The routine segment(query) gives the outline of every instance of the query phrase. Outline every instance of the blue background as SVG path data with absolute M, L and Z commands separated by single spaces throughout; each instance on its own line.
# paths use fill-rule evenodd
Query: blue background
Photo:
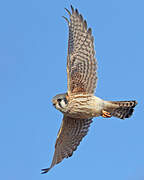
M 67 179 L 71 180 L 75 179 L 122 180 L 144 180 L 144 174 L 144 83 L 143 79 L 144 75 L 144 9 L 144 1 L 140 0 L 93 0 L 85 1 L 81 0 L 77 1 L 71 0 L 50 1 L 46 0 L 27 0 L 23 1 L 17 0 L 0 1 L 0 179 L 5 179 L 22 180 L 29 179 L 33 180 L 58 179 Z M 57 132 L 61 124 L 62 114 L 53 108 L 51 101 L 52 97 L 59 93 L 67 92 L 66 62 L 68 34 L 68 27 L 61 15 L 68 16 L 63 7 L 70 9 L 70 3 L 80 11 L 88 22 L 88 26 L 92 28 L 95 41 L 96 56 L 98 60 L 98 85 L 96 91 L 96 95 L 107 100 L 127 100 L 136 99 L 139 103 L 136 108 L 133 116 L 125 121 L 114 118 L 109 120 L 101 117 L 95 118 L 88 134 L 84 139 L 72 157 L 56 166 L 47 175 L 40 175 L 41 168 L 49 167 L 52 159 Z

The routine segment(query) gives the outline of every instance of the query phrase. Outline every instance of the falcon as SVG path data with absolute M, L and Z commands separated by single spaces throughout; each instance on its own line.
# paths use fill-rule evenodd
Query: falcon
M 61 162 L 65 158 L 70 157 L 77 148 L 83 138 L 87 133 L 90 125 L 92 122 L 92 118 L 96 117 L 101 116 L 105 118 L 109 118 L 113 116 L 122 119 L 129 118 L 132 114 L 137 103 L 135 100 L 127 101 L 107 101 L 93 95 L 95 91 L 97 80 L 97 62 L 95 56 L 94 44 L 94 40 L 91 28 L 87 28 L 87 23 L 79 12 L 71 6 L 71 12 L 65 8 L 65 9 L 69 15 L 70 21 L 65 17 L 63 18 L 67 21 L 69 29 L 68 51 L 67 60 L 67 80 L 68 88 L 67 92 L 63 94 L 59 94 L 52 98 L 52 102 L 56 109 L 63 113 L 63 118 L 61 126 L 59 131 L 57 137 L 55 145 L 55 150 L 52 162 L 49 168 L 43 169 L 41 173 L 46 173 L 57 164 Z

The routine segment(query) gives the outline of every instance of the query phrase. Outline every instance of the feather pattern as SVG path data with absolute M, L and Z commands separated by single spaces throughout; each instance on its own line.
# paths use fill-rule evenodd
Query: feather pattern
M 69 33 L 68 48 L 67 65 L 68 85 L 68 94 L 85 92 L 91 94 L 93 94 L 95 90 L 97 79 L 96 71 L 97 67 L 97 64 L 95 56 L 94 45 L 93 41 L 94 41 L 91 28 L 87 29 L 87 23 L 85 19 L 84 21 L 82 15 L 80 15 L 77 9 L 75 10 L 71 5 L 72 13 L 71 13 L 66 9 L 70 17 L 70 22 L 68 23 L 69 27 Z
M 55 150 L 52 162 L 50 168 L 42 169 L 42 174 L 45 173 L 46 173 L 55 165 L 61 162 L 64 158 L 68 158 L 68 157 L 72 156 L 73 152 L 74 151 L 78 148 L 77 147 L 80 143 L 83 137 L 87 134 L 90 124 L 92 121 L 92 119 L 80 119 L 72 118 L 64 116 L 61 127 L 58 133 L 56 142 L 55 146 Z
M 128 118 L 133 114 L 134 108 L 137 104 L 137 101 L 133 100 L 134 101 L 106 101 L 106 106 L 104 110 L 105 110 L 111 114 L 111 116 L 114 116 L 118 118 L 123 119 Z

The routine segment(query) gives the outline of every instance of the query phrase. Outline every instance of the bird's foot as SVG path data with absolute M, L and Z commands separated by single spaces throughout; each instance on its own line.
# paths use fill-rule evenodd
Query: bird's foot
M 111 116 L 112 115 L 108 112 L 104 110 L 102 110 L 102 117 L 106 118 L 110 118 Z

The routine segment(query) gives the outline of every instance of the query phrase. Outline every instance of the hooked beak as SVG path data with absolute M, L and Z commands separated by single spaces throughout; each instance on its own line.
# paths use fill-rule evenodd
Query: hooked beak
M 52 100 L 53 106 L 55 106 L 57 102 L 56 100 Z

